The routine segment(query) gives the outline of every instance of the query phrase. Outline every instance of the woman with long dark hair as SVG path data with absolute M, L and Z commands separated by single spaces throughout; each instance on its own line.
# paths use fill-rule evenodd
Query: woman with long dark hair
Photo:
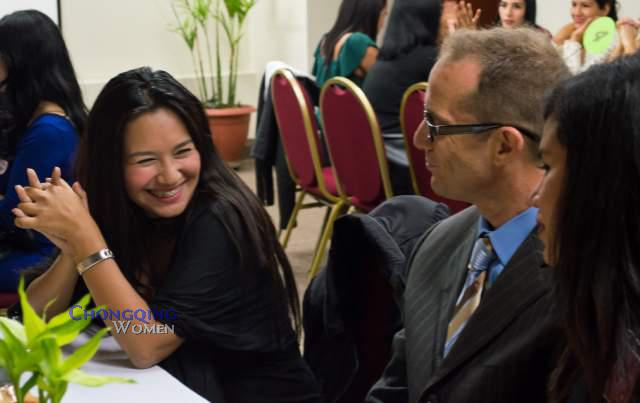
M 640 114 L 640 54 L 593 67 L 588 71 L 566 81 L 553 91 L 547 101 L 545 115 L 546 123 L 540 149 L 545 176 L 533 199 L 533 204 L 539 208 L 538 216 L 540 236 L 545 245 L 544 259 L 552 268 L 555 281 L 556 310 L 567 337 L 567 345 L 550 384 L 552 402 L 608 402 L 623 403 L 640 401 Z
M 436 60 L 438 52 L 437 44 L 442 6 L 440 0 L 395 0 L 387 24 L 383 43 L 375 63 L 367 74 L 362 87 L 375 112 L 383 134 L 388 157 L 391 179 L 395 194 L 409 194 L 413 193 L 401 131 L 399 116 L 401 103 L 404 92 L 413 84 L 427 80 L 431 69 Z
M 31 170 L 29 188 L 17 188 L 22 202 L 14 211 L 17 226 L 45 233 L 62 251 L 50 268 L 27 287 L 29 301 L 40 311 L 55 297 L 47 312 L 47 318 L 66 309 L 87 287 L 95 302 L 115 312 L 150 310 L 162 313 L 146 320 L 149 324 L 172 324 L 176 334 L 131 334 L 114 332 L 114 336 L 135 366 L 143 368 L 158 364 L 207 400 L 218 402 L 317 402 L 319 396 L 314 378 L 299 354 L 297 333 L 300 322 L 298 295 L 291 267 L 277 239 L 270 218 L 248 187 L 223 162 L 212 145 L 206 116 L 198 99 L 165 72 L 141 68 L 120 74 L 107 83 L 97 99 L 89 116 L 86 139 L 81 144 L 78 167 L 79 183 L 69 186 L 55 169 L 49 182 L 43 185 Z M 132 325 L 145 323 L 137 317 L 129 318 Z M 115 326 L 111 317 L 103 318 L 109 327 Z
M 49 175 L 54 166 L 59 166 L 65 179 L 73 179 L 73 156 L 86 122 L 86 111 L 77 79 L 66 47 L 59 29 L 51 19 L 39 11 L 25 10 L 7 15 L 0 20 L 0 89 L 3 99 L 3 115 L 1 132 L 3 146 L 0 152 L 0 193 L 3 197 L 0 201 L 0 291 L 16 291 L 20 271 L 45 259 L 53 253 L 55 247 L 42 235 L 17 229 L 14 225 L 11 210 L 19 203 L 14 186 L 27 184 L 26 169 L 32 167 L 40 176 Z
M 312 72 L 316 79 L 317 84 L 320 88 L 327 80 L 335 76 L 341 76 L 346 77 L 360 85 L 369 70 L 377 58 L 378 50 L 375 40 L 379 31 L 382 27 L 387 13 L 387 0 L 343 0 L 338 11 L 338 16 L 333 26 L 322 38 L 314 54 L 315 59 Z
M 536 0 L 499 0 L 497 25 L 506 28 L 515 28 L 523 26 L 527 26 L 535 28 L 544 32 L 552 39 L 552 34 L 547 30 L 536 23 L 536 17 L 537 9 Z

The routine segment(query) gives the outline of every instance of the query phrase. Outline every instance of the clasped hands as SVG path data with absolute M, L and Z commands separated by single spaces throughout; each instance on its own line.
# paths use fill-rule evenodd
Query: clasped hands
M 62 178 L 60 168 L 55 167 L 50 177 L 41 183 L 34 169 L 27 169 L 27 174 L 29 185 L 25 187 L 17 185 L 15 189 L 20 202 L 12 211 L 15 217 L 14 223 L 18 228 L 35 230 L 41 233 L 65 253 L 75 257 L 74 248 L 77 240 L 87 235 L 85 231 L 90 231 L 98 228 L 89 212 L 86 194 L 77 181 L 71 186 Z

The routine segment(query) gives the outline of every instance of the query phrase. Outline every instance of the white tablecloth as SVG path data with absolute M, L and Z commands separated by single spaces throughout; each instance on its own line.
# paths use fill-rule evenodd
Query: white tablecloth
M 136 380 L 136 384 L 108 384 L 97 388 L 87 387 L 70 383 L 62 403 L 139 403 L 144 402 L 157 403 L 174 402 L 178 403 L 207 402 L 204 398 L 193 392 L 164 370 L 157 366 L 147 369 L 136 369 L 131 365 L 126 356 L 112 337 L 103 339 L 99 352 L 81 368 L 84 371 L 91 374 L 123 377 Z M 83 344 L 88 339 L 86 335 L 81 335 L 71 346 Z

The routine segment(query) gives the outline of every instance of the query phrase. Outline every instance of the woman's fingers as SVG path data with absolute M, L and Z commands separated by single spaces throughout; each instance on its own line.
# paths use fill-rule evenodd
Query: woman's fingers
M 58 166 L 54 167 L 51 177 L 51 183 L 53 183 L 55 185 L 59 185 L 62 178 L 61 175 L 61 170 Z
M 18 228 L 25 229 L 34 229 L 37 223 L 37 218 L 31 217 L 30 217 L 26 215 L 21 217 L 17 217 L 14 219 L 14 223 Z M 17 210 L 19 209 L 15 209 L 13 210 Z
M 76 181 L 72 186 L 72 188 L 77 195 L 79 196 L 82 201 L 84 206 L 88 209 L 88 202 L 87 195 L 83 188 L 82 187 L 79 182 Z
M 29 186 L 37 189 L 41 189 L 41 184 L 38 177 L 36 172 L 32 168 L 28 168 L 26 172 L 29 184 Z
M 20 201 L 24 203 L 28 203 L 32 202 L 32 200 L 27 193 L 24 187 L 20 185 L 16 185 L 15 188 L 16 193 Z

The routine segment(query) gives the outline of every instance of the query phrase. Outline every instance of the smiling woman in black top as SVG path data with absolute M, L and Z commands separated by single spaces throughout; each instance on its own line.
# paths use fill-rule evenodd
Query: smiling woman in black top
M 86 139 L 82 144 L 78 164 L 81 184 L 68 185 L 55 169 L 49 184 L 41 184 L 34 172 L 28 172 L 30 187 L 17 189 L 22 202 L 14 211 L 17 226 L 43 232 L 62 252 L 47 271 L 31 283 L 27 290 L 30 302 L 40 311 L 56 296 L 56 301 L 48 308 L 47 317 L 68 308 L 76 294 L 86 285 L 95 303 L 120 312 L 137 309 L 175 312 L 175 321 L 158 317 L 149 324 L 172 323 L 176 334 L 113 334 L 134 365 L 143 368 L 158 364 L 205 398 L 217 402 L 319 402 L 316 382 L 299 354 L 296 333 L 299 328 L 299 312 L 297 292 L 290 264 L 276 238 L 270 218 L 246 185 L 221 161 L 211 142 L 207 120 L 200 102 L 167 73 L 143 68 L 119 74 L 101 91 L 90 114 Z M 140 324 L 137 317 L 131 324 Z

